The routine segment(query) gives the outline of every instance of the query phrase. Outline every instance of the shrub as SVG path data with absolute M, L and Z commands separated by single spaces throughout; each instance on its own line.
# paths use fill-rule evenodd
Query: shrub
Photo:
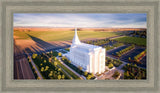
M 113 75 L 111 76 L 114 77 L 116 80 L 120 74 L 118 71 L 115 71 Z
M 60 51 L 58 54 L 59 57 L 62 57 L 62 53 Z
M 37 54 L 33 54 L 32 57 L 34 60 L 37 56 Z
M 113 64 L 111 62 L 108 66 L 109 69 L 113 68 Z

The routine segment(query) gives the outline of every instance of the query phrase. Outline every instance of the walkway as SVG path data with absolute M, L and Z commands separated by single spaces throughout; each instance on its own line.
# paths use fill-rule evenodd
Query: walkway
M 33 61 L 30 55 L 29 58 L 31 61 L 32 66 L 36 68 L 35 69 L 37 73 L 38 77 L 40 77 L 41 81 L 43 78 L 40 73 Z
M 62 61 L 59 57 L 58 59 L 61 63 L 63 65 L 70 70 L 75 74 L 81 78 L 82 79 L 86 80 L 86 78 L 82 76 L 73 70 L 63 62 Z
M 61 70 L 71 78 L 73 78 L 71 75 L 66 72 L 63 68 L 58 65 L 57 65 L 60 69 L 61 67 Z

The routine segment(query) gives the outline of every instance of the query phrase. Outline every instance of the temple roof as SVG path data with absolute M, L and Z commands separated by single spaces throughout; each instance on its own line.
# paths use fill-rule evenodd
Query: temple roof
M 78 44 L 80 44 L 81 43 L 78 37 L 77 32 L 77 28 L 75 28 L 75 34 L 73 39 L 72 42 L 73 45 Z
M 77 28 L 75 28 L 75 33 L 74 37 L 72 41 L 72 48 L 74 45 L 74 48 L 77 48 L 79 50 L 88 52 L 89 51 L 93 50 L 94 49 L 98 49 L 103 48 L 101 46 L 91 45 L 92 44 L 81 43 L 78 37 L 77 32 Z

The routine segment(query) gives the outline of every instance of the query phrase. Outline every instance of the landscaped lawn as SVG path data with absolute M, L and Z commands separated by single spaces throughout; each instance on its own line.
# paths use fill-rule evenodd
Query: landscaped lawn
M 74 78 L 72 79 L 80 79 L 80 77 L 79 77 L 67 68 L 58 61 L 57 61 L 59 66 L 62 68 L 69 74 Z
M 113 39 L 114 40 L 121 42 L 127 43 L 134 44 L 142 46 L 146 46 L 146 38 L 133 37 L 125 36 L 126 37 L 121 37 Z

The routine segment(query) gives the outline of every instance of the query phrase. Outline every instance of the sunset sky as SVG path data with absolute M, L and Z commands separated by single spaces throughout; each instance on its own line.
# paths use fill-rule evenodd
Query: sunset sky
M 14 16 L 14 27 L 20 26 L 27 27 L 29 26 L 34 27 L 106 27 L 111 28 L 109 27 L 118 28 L 146 28 L 147 20 L 147 14 L 143 13 L 122 13 L 124 14 L 116 13 L 105 13 L 107 14 L 101 13 L 73 13 L 75 14 L 69 13 L 58 13 L 60 14 L 54 13 L 15 13 Z

